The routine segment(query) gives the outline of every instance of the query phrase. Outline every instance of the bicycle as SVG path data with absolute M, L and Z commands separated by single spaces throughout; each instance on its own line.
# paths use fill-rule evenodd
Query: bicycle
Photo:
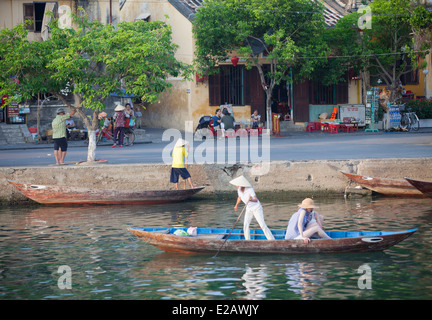
M 399 108 L 401 116 L 401 128 L 406 130 L 407 131 L 413 130 L 414 131 L 418 131 L 420 127 L 419 119 L 415 112 L 412 112 L 409 108 L 406 112 L 405 109 L 405 105 L 401 105 Z

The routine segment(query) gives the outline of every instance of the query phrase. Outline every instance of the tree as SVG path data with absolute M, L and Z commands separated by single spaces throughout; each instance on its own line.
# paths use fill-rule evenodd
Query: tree
M 364 53 L 363 42 L 360 33 L 361 31 L 358 27 L 358 22 L 360 17 L 360 13 L 353 13 L 340 18 L 333 28 L 328 28 L 325 32 L 321 34 L 322 42 L 326 43 L 328 56 L 323 57 L 318 60 L 311 76 L 312 79 L 319 81 L 324 85 L 329 85 L 336 84 L 342 81 L 346 81 L 347 70 L 352 69 L 355 73 L 360 73 L 364 66 Z
M 427 51 L 419 50 L 412 37 L 412 27 L 411 22 L 413 18 L 411 15 L 412 11 L 412 0 L 376 0 L 371 3 L 372 19 L 372 28 L 364 30 L 363 39 L 365 46 L 365 53 L 368 58 L 368 65 L 371 76 L 377 76 L 386 84 L 390 91 L 390 101 L 395 103 L 398 99 L 401 86 L 401 77 L 406 74 L 416 71 L 419 66 L 420 59 L 425 57 Z
M 65 83 L 58 83 L 50 78 L 51 72 L 45 67 L 49 61 L 47 53 L 47 43 L 39 42 L 27 42 L 27 36 L 26 23 L 18 25 L 11 29 L 3 28 L 0 32 L 0 97 L 8 96 L 8 101 L 18 103 L 24 100 L 29 100 L 33 97 L 38 97 L 37 125 L 38 141 L 42 141 L 39 130 L 39 121 L 41 109 L 45 100 L 41 103 L 39 97 L 50 95 L 48 91 L 55 90 L 59 90 L 65 86 Z
M 418 0 L 410 0 L 410 14 L 407 19 L 411 27 L 412 32 L 414 41 L 414 50 L 424 51 L 423 50 L 429 51 L 432 46 L 432 3 L 424 1 Z M 426 3 L 428 6 L 427 8 Z
M 149 22 L 141 21 L 120 23 L 116 26 L 103 24 L 97 21 L 91 21 L 85 16 L 80 17 L 72 15 L 76 28 L 60 28 L 56 19 L 50 23 L 51 32 L 50 38 L 43 42 L 27 42 L 25 28 L 21 25 L 11 30 L 2 29 L 0 39 L 3 46 L 0 52 L 0 94 L 9 93 L 20 94 L 25 100 L 38 93 L 49 93 L 55 96 L 71 109 L 76 110 L 88 130 L 89 138 L 88 161 L 94 161 L 96 148 L 96 130 L 98 126 L 98 113 L 105 109 L 105 101 L 112 94 L 120 94 L 124 91 L 150 103 L 157 101 L 159 95 L 172 85 L 166 80 L 170 76 L 177 76 L 183 73 L 187 74 L 188 67 L 175 59 L 175 53 L 177 46 L 171 42 L 171 27 L 160 21 Z M 91 120 L 83 113 L 83 108 L 92 109 L 93 113 Z M 67 99 L 68 94 L 74 94 L 74 102 Z
M 200 74 L 206 73 L 210 74 L 218 72 L 217 66 L 235 52 L 245 59 L 247 68 L 257 67 L 260 76 L 262 87 L 266 94 L 267 129 L 271 129 L 271 107 L 272 93 L 275 86 L 284 80 L 290 81 L 289 67 L 295 68 L 295 78 L 300 79 L 311 74 L 316 62 L 316 59 L 303 59 L 306 57 L 325 56 L 327 49 L 319 36 L 325 29 L 322 4 L 318 1 L 298 0 L 207 0 L 197 13 L 193 25 L 193 31 L 196 42 L 196 53 L 195 66 Z
M 323 35 L 323 40 L 327 45 L 331 53 L 328 59 L 322 59 L 316 68 L 313 77 L 320 78 L 324 84 L 333 84 L 339 81 L 349 68 L 362 74 L 363 83 L 369 84 L 369 74 L 375 78 L 381 79 L 390 91 L 390 102 L 397 102 L 401 86 L 401 77 L 406 74 L 414 72 L 420 67 L 424 67 L 425 63 L 421 61 L 430 49 L 431 29 L 431 13 L 423 6 L 418 4 L 416 0 L 374 0 L 369 7 L 369 11 L 360 11 L 342 17 L 333 28 L 327 29 Z M 369 13 L 371 14 L 370 24 L 364 28 L 359 28 L 363 25 L 362 18 Z

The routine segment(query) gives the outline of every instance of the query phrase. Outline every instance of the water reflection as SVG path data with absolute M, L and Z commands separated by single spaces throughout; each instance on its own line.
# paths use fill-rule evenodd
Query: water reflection
M 267 266 L 263 265 L 253 268 L 246 264 L 246 271 L 242 277 L 243 280 L 245 280 L 243 284 L 246 289 L 247 293 L 245 298 L 249 300 L 260 300 L 266 298 L 265 292 L 267 289 L 269 274 L 268 276 Z
M 325 274 L 318 273 L 313 263 L 301 262 L 297 262 L 292 264 L 288 264 L 286 268 L 286 275 L 288 280 L 286 283 L 289 285 L 288 290 L 292 291 L 297 294 L 301 296 L 301 298 L 306 300 L 310 300 L 315 298 L 319 287 L 326 279 Z
M 0 299 L 246 299 L 250 300 L 271 299 L 410 299 L 415 291 L 417 299 L 431 299 L 432 275 L 428 272 L 431 263 L 430 252 L 432 245 L 432 212 L 430 199 L 399 199 L 377 198 L 339 199 L 314 199 L 320 207 L 319 212 L 326 216 L 326 229 L 353 230 L 391 230 L 418 227 L 419 231 L 410 238 L 390 249 L 380 253 L 327 255 L 239 255 L 221 254 L 215 259 L 213 254 L 202 255 L 165 253 L 131 235 L 126 229 L 131 226 L 169 227 L 174 225 L 230 228 L 237 218 L 232 201 L 190 201 L 178 204 L 147 206 L 111 206 L 8 208 L 0 208 Z M 270 228 L 285 229 L 291 214 L 295 212 L 300 199 L 281 201 L 263 201 L 265 219 Z M 357 285 L 359 267 L 366 263 L 371 266 L 373 273 L 373 290 L 360 290 Z M 58 268 L 61 264 L 70 266 L 73 273 L 72 291 L 57 288 Z

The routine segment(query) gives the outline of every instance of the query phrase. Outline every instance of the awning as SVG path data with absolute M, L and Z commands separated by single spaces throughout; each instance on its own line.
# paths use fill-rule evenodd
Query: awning
M 144 13 L 140 14 L 136 19 L 135 17 L 135 21 L 142 20 L 147 20 L 150 16 L 152 14 L 148 13 Z

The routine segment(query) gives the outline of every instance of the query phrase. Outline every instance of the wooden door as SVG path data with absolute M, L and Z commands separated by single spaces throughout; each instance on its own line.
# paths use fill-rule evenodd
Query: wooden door
M 294 83 L 293 88 L 293 117 L 295 122 L 309 122 L 309 81 L 305 80 L 301 82 Z
M 251 114 L 254 110 L 258 110 L 258 112 L 261 116 L 262 121 L 266 121 L 266 115 L 265 96 L 264 91 L 262 87 L 258 71 L 256 67 L 254 67 L 250 70 L 245 70 L 245 104 L 251 104 Z

